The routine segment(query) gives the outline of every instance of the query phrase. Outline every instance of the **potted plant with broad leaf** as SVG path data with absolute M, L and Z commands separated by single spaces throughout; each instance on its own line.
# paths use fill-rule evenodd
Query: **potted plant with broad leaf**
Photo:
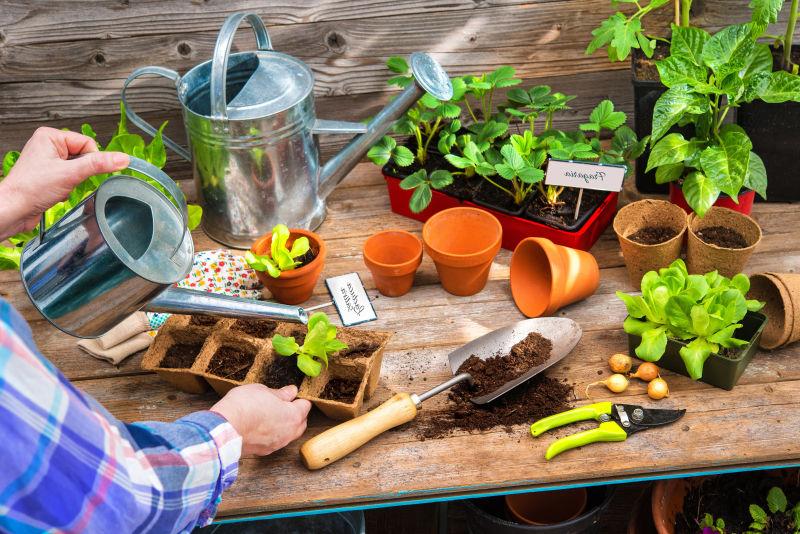
M 746 298 L 750 285 L 748 277 L 741 273 L 729 279 L 714 271 L 701 275 L 689 274 L 683 260 L 677 259 L 669 267 L 646 273 L 641 282 L 641 295 L 630 295 L 618 291 L 616 295 L 625 303 L 628 314 L 622 326 L 628 335 L 629 351 L 644 361 L 657 362 L 659 366 L 724 389 L 732 389 L 756 352 L 761 334 L 767 318 L 759 312 L 764 303 Z
M 793 44 L 795 30 L 800 10 L 800 0 L 755 0 L 750 3 L 752 10 L 752 26 L 760 41 L 755 46 L 754 56 L 758 58 L 758 70 L 761 82 L 754 92 L 756 99 L 743 101 L 737 111 L 737 123 L 751 135 L 754 151 L 760 155 L 770 179 L 769 200 L 774 201 L 800 201 L 800 190 L 795 173 L 796 147 L 800 145 L 800 130 L 797 126 L 800 122 L 800 76 L 797 71 L 800 60 L 800 45 Z M 788 20 L 781 35 L 767 34 L 767 25 L 776 23 L 782 7 L 788 9 Z

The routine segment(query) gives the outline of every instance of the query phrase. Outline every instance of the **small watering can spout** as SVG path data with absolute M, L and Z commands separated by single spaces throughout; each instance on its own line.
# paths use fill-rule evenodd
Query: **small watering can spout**
M 379 112 L 366 126 L 366 131 L 354 138 L 337 154 L 326 163 L 321 170 L 319 181 L 319 193 L 322 198 L 326 198 L 338 184 L 355 166 L 363 156 L 381 137 L 387 133 L 395 121 L 409 109 L 426 91 L 442 102 L 448 100 L 454 95 L 452 85 L 447 74 L 437 61 L 427 54 L 415 51 L 410 57 L 410 65 L 415 82 L 407 87 L 390 103 Z

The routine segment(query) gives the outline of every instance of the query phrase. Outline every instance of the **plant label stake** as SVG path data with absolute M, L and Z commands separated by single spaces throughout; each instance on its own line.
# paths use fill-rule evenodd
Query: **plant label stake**
M 547 185 L 573 187 L 579 189 L 574 216 L 574 221 L 578 218 L 584 189 L 588 189 L 617 192 L 621 190 L 623 181 L 627 171 L 627 166 L 619 164 L 608 164 L 582 161 L 562 160 L 550 158 L 547 164 L 547 171 L 544 182 Z
M 326 285 L 339 315 L 344 326 L 351 326 L 375 320 L 377 316 L 358 274 L 354 272 L 326 279 Z

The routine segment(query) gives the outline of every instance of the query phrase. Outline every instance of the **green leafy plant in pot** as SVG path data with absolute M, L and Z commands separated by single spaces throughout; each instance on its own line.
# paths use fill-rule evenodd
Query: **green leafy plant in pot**
M 288 357 L 297 356 L 297 366 L 306 376 L 317 377 L 325 366 L 327 368 L 330 355 L 348 348 L 347 344 L 337 339 L 337 328 L 331 324 L 327 315 L 322 312 L 317 312 L 310 317 L 308 323 L 308 331 L 302 344 L 298 344 L 295 337 L 275 334 L 272 339 L 273 350 L 281 356 Z

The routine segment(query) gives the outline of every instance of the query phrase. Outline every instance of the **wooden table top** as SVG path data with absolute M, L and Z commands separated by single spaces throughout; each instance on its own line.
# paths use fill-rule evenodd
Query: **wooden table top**
M 421 441 L 415 436 L 414 422 L 387 433 L 337 463 L 314 473 L 304 469 L 297 450 L 302 442 L 333 424 L 318 413 L 311 418 L 304 438 L 267 458 L 243 457 L 238 480 L 223 497 L 218 517 L 299 513 L 320 508 L 359 507 L 577 484 L 606 483 L 660 476 L 800 464 L 800 396 L 800 343 L 779 351 L 758 353 L 731 393 L 666 372 L 672 395 L 656 405 L 662 408 L 687 408 L 687 414 L 677 424 L 636 434 L 625 442 L 593 445 L 567 452 L 547 463 L 543 451 L 554 438 L 574 432 L 581 425 L 573 425 L 533 440 L 526 425 L 518 425 L 511 434 L 502 429 Z M 449 377 L 446 355 L 455 348 L 484 333 L 523 318 L 512 301 L 508 281 L 509 251 L 503 250 L 495 260 L 486 289 L 471 297 L 455 297 L 441 289 L 432 261 L 425 256 L 412 291 L 401 299 L 379 298 L 373 302 L 379 318 L 363 328 L 396 331 L 385 354 L 380 385 L 369 407 L 385 400 L 395 392 L 418 392 Z M 209 407 L 216 400 L 215 394 L 191 395 L 179 392 L 152 374 L 140 370 L 141 353 L 115 367 L 80 352 L 74 339 L 54 329 L 33 309 L 15 272 L 1 272 L 0 294 L 16 306 L 30 323 L 40 348 L 68 377 L 124 421 L 169 420 Z M 614 295 L 614 290 L 631 290 L 616 238 L 609 227 L 592 250 L 601 268 L 600 287 L 592 297 L 557 312 L 578 321 L 585 333 L 577 348 L 548 374 L 573 383 L 580 399 L 585 385 L 608 373 L 606 359 L 613 353 L 627 351 L 626 336 L 621 328 L 626 308 Z M 377 167 L 361 163 L 329 198 L 328 217 L 319 231 L 330 247 L 323 278 L 358 271 L 371 294 L 375 287 L 361 257 L 361 245 L 372 232 L 399 227 L 419 234 L 422 224 L 391 213 L 383 180 Z M 746 273 L 797 271 L 800 266 L 800 210 L 796 204 L 757 204 L 752 213 L 763 229 L 764 238 L 747 265 Z M 577 405 L 606 399 L 652 406 L 641 383 L 635 383 L 619 397 L 596 388 L 592 401 L 578 400 Z M 219 247 L 201 232 L 194 233 L 197 250 Z M 443 410 L 446 395 L 427 400 L 422 410 Z M 310 306 L 328 299 L 324 283 L 320 280 Z

